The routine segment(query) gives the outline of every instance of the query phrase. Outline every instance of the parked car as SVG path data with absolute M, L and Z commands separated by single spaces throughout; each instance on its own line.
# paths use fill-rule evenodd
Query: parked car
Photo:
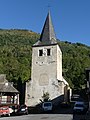
M 77 103 L 76 101 L 73 109 L 73 113 L 76 114 L 84 114 L 88 111 L 87 110 L 85 103 L 81 101 L 77 101 Z
M 42 108 L 44 112 L 52 111 L 53 109 L 53 107 L 52 102 L 48 102 L 50 101 L 46 102 L 43 102 L 42 104 Z
M 9 106 L 10 115 L 14 115 L 14 111 L 12 107 L 13 106 Z
M 27 115 L 28 113 L 28 107 L 25 105 L 21 105 L 17 111 L 17 115 Z
M 8 106 L 4 106 L 0 107 L 0 116 L 10 116 L 10 110 Z

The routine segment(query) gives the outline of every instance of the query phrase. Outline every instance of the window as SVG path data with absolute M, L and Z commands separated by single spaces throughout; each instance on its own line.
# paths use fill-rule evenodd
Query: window
M 50 56 L 50 49 L 47 49 L 47 56 Z
M 43 54 L 43 50 L 39 50 L 39 56 L 42 56 Z
M 2 104 L 7 103 L 7 96 L 2 96 L 1 101 Z
M 40 49 L 39 52 L 39 56 L 50 56 L 51 54 L 51 49 Z

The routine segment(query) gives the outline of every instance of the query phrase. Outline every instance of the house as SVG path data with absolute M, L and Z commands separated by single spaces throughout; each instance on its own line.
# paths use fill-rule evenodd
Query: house
M 19 92 L 14 88 L 12 83 L 8 82 L 7 78 L 6 80 L 6 75 L 4 74 L 0 74 L 0 106 L 6 105 L 10 106 L 14 106 L 19 104 Z
M 32 67 L 31 72 L 32 70 L 31 76 L 31 80 L 28 82 L 26 84 L 25 104 L 27 104 L 27 106 L 35 106 L 39 104 L 42 99 L 42 96 L 46 93 L 50 94 L 49 95 L 49 99 L 56 105 L 63 101 L 68 101 L 69 99 L 69 92 L 70 88 L 69 85 L 62 75 L 62 52 L 60 48 L 56 39 L 56 38 L 53 25 L 52 22 L 51 16 L 49 11 L 47 16 L 46 19 L 42 32 L 40 38 L 32 47 Z

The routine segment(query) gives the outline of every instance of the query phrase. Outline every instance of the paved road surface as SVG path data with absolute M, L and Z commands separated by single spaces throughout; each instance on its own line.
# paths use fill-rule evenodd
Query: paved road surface
M 73 120 L 73 116 L 69 114 L 64 115 L 66 114 L 30 114 L 28 115 L 19 116 L 5 117 L 1 117 L 0 120 Z

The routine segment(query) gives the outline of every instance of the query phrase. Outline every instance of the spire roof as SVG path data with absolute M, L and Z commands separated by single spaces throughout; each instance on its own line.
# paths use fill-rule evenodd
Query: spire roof
M 55 35 L 54 29 L 51 18 L 50 11 L 49 11 L 47 15 L 45 23 L 41 34 L 40 38 L 38 42 L 34 44 L 34 46 L 41 45 L 48 45 L 57 44 L 56 38 Z

